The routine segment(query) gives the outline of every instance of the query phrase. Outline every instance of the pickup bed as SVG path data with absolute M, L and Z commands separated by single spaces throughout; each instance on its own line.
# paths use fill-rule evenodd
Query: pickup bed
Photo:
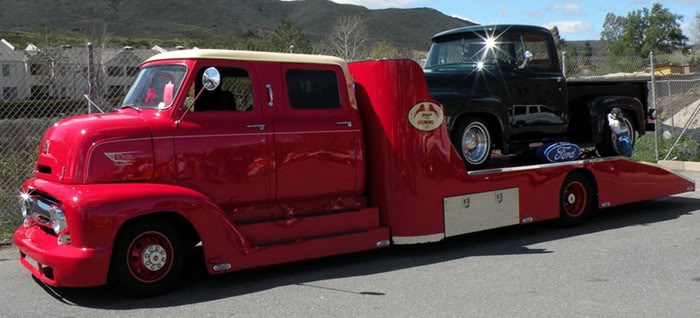
M 631 134 L 633 146 L 636 138 L 653 129 L 647 97 L 647 83 L 643 81 L 567 81 L 562 73 L 552 34 L 545 28 L 523 25 L 481 25 L 450 30 L 435 35 L 423 70 L 432 96 L 444 105 L 451 139 L 469 166 L 478 167 L 485 165 L 494 149 L 500 149 L 503 154 L 515 154 L 541 146 L 547 142 L 567 141 L 590 147 L 594 146 L 602 157 L 618 155 L 605 117 L 614 106 L 624 110 L 624 122 Z

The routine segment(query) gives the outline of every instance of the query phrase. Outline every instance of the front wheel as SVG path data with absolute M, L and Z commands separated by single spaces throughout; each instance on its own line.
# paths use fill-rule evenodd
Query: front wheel
M 122 230 L 118 236 L 114 246 L 109 278 L 109 283 L 120 293 L 131 296 L 154 296 L 166 292 L 176 284 L 182 274 L 184 265 L 184 245 L 175 227 L 165 222 L 145 221 L 130 225 Z
M 468 167 L 475 168 L 481 167 L 487 162 L 491 155 L 492 141 L 488 125 L 486 121 L 478 117 L 468 117 L 461 121 L 457 128 L 454 138 L 454 142 L 457 149 L 462 157 L 466 162 Z

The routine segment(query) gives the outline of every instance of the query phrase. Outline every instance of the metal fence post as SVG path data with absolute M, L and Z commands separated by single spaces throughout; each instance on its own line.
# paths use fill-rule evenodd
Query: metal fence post
M 562 73 L 564 78 L 568 77 L 567 76 L 566 73 L 566 51 L 563 51 L 562 54 Z
M 674 135 L 675 135 L 675 110 L 672 109 L 671 120 L 671 134 Z M 668 78 L 664 78 L 666 79 L 667 86 L 667 90 L 669 101 L 673 106 L 672 100 L 673 102 L 670 84 L 670 80 Z
M 654 66 L 653 51 L 649 53 L 650 67 L 651 80 L 652 94 L 652 106 L 657 115 L 658 113 L 656 109 L 656 101 L 655 78 L 655 74 Z M 654 138 L 655 163 L 658 163 L 659 156 L 658 153 L 658 132 L 659 128 L 658 124 L 658 114 L 654 120 L 655 121 Z
M 87 43 L 88 55 L 87 71 L 88 87 L 88 97 L 93 100 L 93 78 L 92 74 L 93 56 L 94 51 L 93 50 L 93 44 L 90 42 Z M 87 102 L 88 110 L 88 114 L 91 114 L 91 106 L 90 101 Z

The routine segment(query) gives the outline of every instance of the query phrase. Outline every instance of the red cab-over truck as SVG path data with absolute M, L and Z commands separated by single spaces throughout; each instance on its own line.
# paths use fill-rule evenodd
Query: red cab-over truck
M 572 224 L 583 222 L 595 210 L 694 190 L 694 182 L 660 167 L 620 157 L 584 159 L 558 163 L 522 165 L 470 171 L 449 139 L 442 106 L 430 97 L 422 68 L 412 60 L 388 60 L 348 63 L 336 57 L 221 50 L 184 50 L 159 54 L 145 61 L 121 108 L 110 113 L 85 115 L 64 119 L 49 128 L 41 140 L 34 175 L 24 182 L 22 190 L 24 222 L 13 235 L 23 264 L 35 277 L 52 286 L 81 287 L 109 284 L 128 294 L 146 296 L 167 292 L 186 271 L 184 259 L 200 243 L 208 273 L 218 274 L 275 264 L 405 244 L 435 242 L 453 236 L 507 226 L 557 219 Z

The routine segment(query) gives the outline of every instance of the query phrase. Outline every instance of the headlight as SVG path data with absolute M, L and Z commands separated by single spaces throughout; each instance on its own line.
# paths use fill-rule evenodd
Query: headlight
M 66 229 L 67 229 L 67 225 L 66 221 L 65 216 L 61 209 L 57 207 L 52 207 L 52 224 L 54 232 L 58 235 L 59 234 Z
M 29 200 L 23 200 L 22 204 L 21 205 L 21 212 L 23 217 L 26 218 L 29 214 L 30 208 L 30 204 Z

